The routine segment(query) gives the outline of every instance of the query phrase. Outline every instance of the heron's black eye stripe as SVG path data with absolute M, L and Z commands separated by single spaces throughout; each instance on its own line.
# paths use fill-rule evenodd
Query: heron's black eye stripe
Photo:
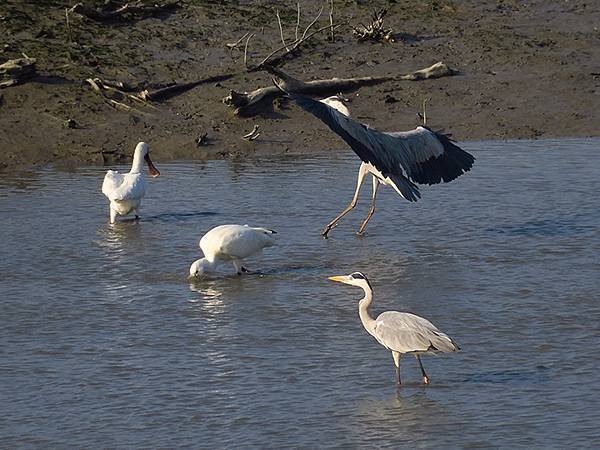
M 352 277 L 356 279 L 366 279 L 364 275 L 359 272 L 354 272 L 356 273 L 351 274 Z

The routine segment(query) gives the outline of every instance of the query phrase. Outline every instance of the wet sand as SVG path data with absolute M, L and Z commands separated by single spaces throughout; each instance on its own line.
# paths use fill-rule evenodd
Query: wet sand
M 72 13 L 67 27 L 64 9 L 73 2 L 26 2 L 10 0 L 0 3 L 0 25 L 4 30 L 0 43 L 0 63 L 24 54 L 37 59 L 38 77 L 23 84 L 0 90 L 0 169 L 53 163 L 61 165 L 106 164 L 127 160 L 139 140 L 150 142 L 154 160 L 245 157 L 251 155 L 305 154 L 345 150 L 345 145 L 317 120 L 287 102 L 278 102 L 272 111 L 250 118 L 239 118 L 222 100 L 231 90 L 246 91 L 270 85 L 271 76 L 264 72 L 246 73 L 243 64 L 243 47 L 229 51 L 225 44 L 235 42 L 248 31 L 258 33 L 249 43 L 248 58 L 254 64 L 281 44 L 275 13 L 278 8 L 289 43 L 295 33 L 296 7 L 292 2 L 236 2 L 182 1 L 179 9 L 131 22 L 101 24 Z M 422 122 L 418 115 L 424 98 L 428 98 L 428 125 L 448 131 L 459 141 L 467 140 L 600 135 L 600 5 L 587 1 L 551 2 L 520 2 L 507 0 L 490 2 L 456 1 L 350 2 L 335 5 L 334 22 L 367 23 L 373 10 L 388 7 L 385 23 L 394 33 L 395 43 L 358 43 L 348 26 L 339 28 L 332 43 L 325 32 L 314 36 L 298 55 L 281 66 L 286 72 L 302 80 L 337 77 L 356 77 L 412 72 L 442 60 L 461 73 L 456 76 L 423 81 L 395 81 L 347 92 L 353 117 L 382 130 L 410 129 Z M 154 106 L 134 105 L 136 113 L 112 109 L 84 80 L 91 77 L 121 81 L 142 88 L 192 81 L 227 73 L 235 74 L 230 80 L 202 85 Z M 322 3 L 311 1 L 301 3 L 301 30 L 312 20 Z M 256 125 L 261 127 L 261 137 L 249 143 L 241 138 Z M 328 24 L 327 6 L 316 27 Z M 198 146 L 196 140 L 206 133 L 206 145 Z

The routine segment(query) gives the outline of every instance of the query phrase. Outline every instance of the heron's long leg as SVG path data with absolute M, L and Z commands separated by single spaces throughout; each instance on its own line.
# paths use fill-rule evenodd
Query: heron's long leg
M 417 354 L 415 355 L 419 363 L 420 368 L 422 373 L 423 379 L 423 383 L 426 385 L 430 384 L 429 383 L 429 378 L 426 373 L 422 364 L 420 357 L 421 356 Z
M 321 233 L 323 237 L 327 237 L 327 235 L 332 228 L 336 226 L 337 222 L 345 215 L 356 206 L 358 199 L 359 194 L 362 184 L 367 173 L 367 169 L 366 164 L 362 163 L 359 169 L 357 185 L 354 196 L 352 200 L 348 206 L 336 217 L 327 225 Z
M 363 233 L 366 226 L 368 222 L 371 218 L 375 211 L 375 206 L 376 198 L 378 187 L 380 183 L 376 176 L 372 176 L 373 187 L 373 191 L 371 205 L 367 215 L 365 219 L 362 223 L 357 233 L 360 234 L 359 235 Z
M 401 387 L 400 367 L 400 362 L 401 354 L 397 352 L 392 351 L 392 354 L 395 366 L 396 380 L 397 387 Z

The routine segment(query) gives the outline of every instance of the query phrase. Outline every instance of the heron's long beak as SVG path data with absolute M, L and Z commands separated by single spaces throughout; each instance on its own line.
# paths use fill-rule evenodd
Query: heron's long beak
M 327 278 L 332 281 L 345 283 L 347 280 L 347 276 L 333 276 Z
M 159 170 L 154 166 L 148 153 L 144 156 L 144 158 L 148 166 L 150 175 L 153 177 L 158 177 L 160 174 Z

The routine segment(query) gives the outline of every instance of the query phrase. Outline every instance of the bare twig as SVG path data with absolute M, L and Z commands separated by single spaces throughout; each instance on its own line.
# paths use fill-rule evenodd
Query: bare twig
M 323 6 L 321 6 L 321 7 L 318 14 L 317 15 L 313 20 L 306 28 L 303 33 L 301 38 L 301 42 L 305 37 L 310 28 L 316 23 L 321 16 L 323 11 Z
M 245 46 L 244 49 L 244 66 L 247 67 L 248 67 L 247 62 L 247 55 L 248 45 L 250 40 L 254 35 L 254 33 L 250 33 L 252 34 L 249 34 L 246 40 Z
M 243 136 L 243 139 L 250 141 L 252 141 L 258 138 L 260 135 L 259 129 L 260 129 L 259 125 L 254 125 L 252 131 L 247 134 Z
M 88 78 L 88 79 L 84 80 L 89 84 L 90 84 L 93 90 L 99 93 L 102 91 L 100 87 L 96 81 L 97 79 Z
M 284 38 L 281 20 L 279 13 L 279 12 L 277 9 L 276 13 L 280 34 L 281 40 L 283 44 L 283 45 L 289 52 L 289 48 L 288 48 Z
M 295 41 L 291 44 L 291 49 L 285 52 L 274 60 L 269 61 L 274 55 L 284 49 L 286 47 L 280 47 L 273 51 L 268 55 L 256 66 L 248 70 L 251 71 L 257 71 L 262 69 L 267 63 L 267 62 L 271 65 L 276 65 L 278 62 L 289 54 L 295 51 L 300 45 L 313 36 L 327 29 L 331 28 L 330 24 L 325 26 L 320 28 L 307 35 L 303 35 L 299 40 Z M 347 23 L 347 22 L 343 23 L 337 24 L 332 27 L 335 29 Z
M 297 20 L 295 30 L 295 40 L 298 40 L 298 34 L 300 22 L 300 4 L 301 3 L 297 2 Z
M 423 112 L 422 117 L 424 126 L 425 125 L 427 125 L 427 121 L 426 106 L 427 102 L 431 100 L 431 98 L 423 98 L 422 106 Z
M 335 40 L 335 33 L 333 25 L 334 25 L 334 15 L 333 17 L 334 9 L 334 0 L 330 0 L 330 11 L 329 15 L 331 30 L 331 42 L 334 42 Z
M 226 46 L 229 50 L 233 50 L 234 49 L 240 44 L 242 40 L 248 36 L 249 32 L 246 33 L 234 43 L 227 43 Z
M 65 8 L 66 25 L 67 29 L 67 34 L 69 42 L 70 43 L 72 43 L 72 36 L 69 18 L 69 11 L 71 11 L 67 8 Z

